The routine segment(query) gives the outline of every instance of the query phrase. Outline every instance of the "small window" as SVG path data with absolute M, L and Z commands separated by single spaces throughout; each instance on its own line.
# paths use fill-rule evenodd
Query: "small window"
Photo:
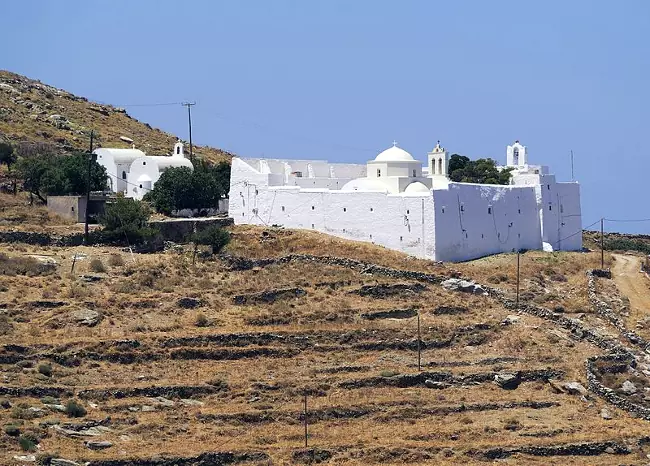
M 258 195 L 259 193 L 257 189 L 255 191 L 255 195 Z
M 484 239 L 484 234 L 481 234 L 481 238 Z
M 315 227 L 315 225 L 314 224 L 311 225 L 312 227 L 313 230 Z
M 560 213 L 563 213 L 564 212 L 562 203 L 560 206 Z
M 141 184 L 138 186 L 141 188 L 144 186 Z
M 464 212 L 464 206 L 465 205 L 461 204 L 460 209 L 461 212 Z
M 413 173 L 413 175 L 411 176 L 416 177 L 416 171 L 414 168 Z
M 468 233 L 465 233 L 466 240 L 468 237 Z
M 497 235 L 498 238 L 500 238 L 500 231 Z
M 552 211 L 552 205 L 549 205 L 549 211 Z
M 441 209 L 441 211 L 444 215 L 445 211 L 445 209 L 444 205 Z
M 521 214 L 521 209 L 518 209 L 518 214 Z
M 372 239 L 372 234 L 369 235 L 370 239 Z
M 547 185 L 547 190 L 550 190 L 550 184 Z
M 246 216 L 244 215 L 246 214 L 242 212 L 242 217 Z
M 72 212 L 76 211 L 75 210 L 74 206 L 72 206 L 71 209 Z
M 146 165 L 146 161 L 143 161 L 143 166 Z
M 521 238 L 521 233 L 518 233 L 518 238 Z
M 344 234 L 346 231 L 345 227 L 342 231 L 343 231 Z
M 371 206 L 370 208 L 370 212 L 373 212 L 373 208 Z
M 377 169 L 377 177 L 381 177 L 381 170 L 379 169 Z
M 401 235 L 400 238 L 400 242 L 403 241 L 403 237 Z
M 410 214 L 410 210 L 407 210 L 406 213 L 409 214 Z
M 285 210 L 285 206 L 282 206 L 281 209 L 283 213 Z
M 122 178 L 124 181 L 127 177 L 127 175 L 125 171 L 123 171 L 122 174 Z
M 180 154 L 180 146 L 177 146 L 176 150 L 176 154 Z
M 343 210 L 345 212 L 348 210 L 344 207 Z
M 311 206 L 311 210 L 315 210 L 315 206 Z
M 488 208 L 488 215 L 491 215 L 492 213 L 492 208 L 490 205 Z

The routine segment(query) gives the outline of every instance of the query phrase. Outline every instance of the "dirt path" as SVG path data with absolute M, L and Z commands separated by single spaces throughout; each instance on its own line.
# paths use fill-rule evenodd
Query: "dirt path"
M 635 324 L 637 320 L 641 320 L 650 316 L 650 281 L 640 270 L 641 258 L 637 256 L 618 254 L 612 254 L 615 259 L 612 270 L 612 276 L 620 292 L 630 300 L 630 323 Z M 633 324 L 630 328 L 634 328 Z

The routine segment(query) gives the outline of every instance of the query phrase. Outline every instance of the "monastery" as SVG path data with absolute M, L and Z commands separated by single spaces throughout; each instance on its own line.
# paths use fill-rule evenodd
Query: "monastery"
M 171 167 L 186 167 L 193 169 L 192 163 L 185 157 L 182 142 L 178 141 L 175 145 L 171 156 L 149 156 L 139 149 L 105 148 L 94 149 L 93 153 L 97 155 L 97 162 L 106 168 L 110 190 L 116 193 L 121 193 L 128 197 L 141 200 L 147 192 L 151 191 L 164 170 Z
M 448 176 L 449 153 L 438 143 L 427 155 L 427 165 L 423 166 L 406 151 L 394 144 L 365 165 L 332 163 L 320 160 L 302 160 L 233 158 L 229 199 L 229 214 L 237 224 L 279 225 L 291 228 L 310 229 L 348 239 L 371 242 L 418 257 L 443 261 L 464 261 L 488 255 L 525 249 L 564 250 L 580 250 L 582 246 L 582 230 L 579 183 L 575 182 L 557 182 L 546 165 L 529 165 L 527 148 L 517 141 L 506 149 L 506 166 L 513 169 L 510 185 L 493 185 L 450 182 Z

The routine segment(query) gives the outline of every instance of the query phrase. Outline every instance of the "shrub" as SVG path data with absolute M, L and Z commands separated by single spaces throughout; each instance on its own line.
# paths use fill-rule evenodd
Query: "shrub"
M 43 363 L 38 366 L 38 372 L 43 375 L 47 377 L 51 377 L 52 375 L 52 366 L 48 363 Z
M 66 403 L 65 410 L 66 414 L 70 417 L 81 417 L 86 416 L 87 412 L 85 408 L 75 400 L 71 399 Z
M 26 436 L 24 435 L 19 438 L 19 444 L 22 450 L 28 452 L 32 452 L 36 450 L 36 442 L 30 436 Z
M 207 245 L 211 247 L 212 254 L 218 254 L 230 241 L 230 232 L 216 226 L 211 226 L 203 230 L 196 232 L 192 237 L 192 241 L 197 244 Z
M 115 267 L 122 266 L 124 265 L 124 261 L 121 255 L 116 253 L 114 253 L 109 256 L 108 262 L 110 266 Z
M 90 267 L 93 272 L 99 273 L 103 273 L 107 271 L 107 270 L 101 259 L 95 258 L 93 258 L 90 262 Z
M 20 434 L 20 430 L 18 426 L 14 424 L 8 424 L 4 426 L 4 431 L 7 435 L 11 436 L 16 437 Z
M 0 275 L 4 275 L 13 276 L 18 275 L 33 276 L 46 275 L 51 274 L 56 267 L 52 264 L 45 263 L 31 257 L 11 257 L 3 253 L 0 253 Z
M 156 237 L 157 231 L 148 226 L 148 221 L 151 213 L 149 208 L 145 203 L 133 199 L 118 197 L 115 202 L 106 205 L 105 213 L 100 217 L 100 222 L 104 228 L 102 234 L 105 240 L 112 241 L 122 244 L 138 245 L 152 240 Z
M 211 324 L 209 320 L 204 314 L 200 313 L 196 315 L 195 324 L 198 327 L 207 327 Z

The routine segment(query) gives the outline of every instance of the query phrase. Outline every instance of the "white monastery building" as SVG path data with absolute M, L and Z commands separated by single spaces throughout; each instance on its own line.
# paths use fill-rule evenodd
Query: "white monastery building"
M 130 149 L 104 148 L 95 149 L 93 153 L 97 155 L 97 162 L 106 168 L 110 190 L 116 193 L 121 193 L 128 197 L 141 200 L 146 193 L 152 190 L 163 171 L 171 167 L 186 167 L 193 169 L 192 163 L 185 157 L 182 142 L 178 141 L 175 145 L 171 156 L 148 156 L 143 151 L 134 148 Z
M 558 182 L 545 165 L 529 165 L 527 149 L 517 141 L 507 148 L 507 166 L 513 169 L 510 185 L 494 185 L 451 182 L 448 177 L 448 152 L 438 143 L 428 155 L 426 167 L 395 143 L 365 165 L 341 164 L 315 160 L 282 160 L 233 158 L 229 199 L 229 214 L 237 224 L 279 225 L 291 228 L 311 229 L 347 239 L 370 242 L 419 257 L 444 261 L 464 261 L 492 254 L 527 249 L 562 250 L 580 250 L 582 246 L 582 229 L 579 184 L 575 182 Z

